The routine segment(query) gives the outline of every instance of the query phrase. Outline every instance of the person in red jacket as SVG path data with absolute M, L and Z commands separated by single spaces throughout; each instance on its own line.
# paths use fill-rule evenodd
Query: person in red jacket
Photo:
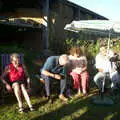
M 25 66 L 22 64 L 20 64 L 19 59 L 19 55 L 16 53 L 14 53 L 10 55 L 10 61 L 11 63 L 7 66 L 6 66 L 4 71 L 1 77 L 2 82 L 5 84 L 6 88 L 8 91 L 12 91 L 12 88 L 17 99 L 19 108 L 19 112 L 22 113 L 23 111 L 23 106 L 21 94 L 22 93 L 31 111 L 33 111 L 34 110 L 31 103 L 30 98 L 28 94 L 26 89 L 25 84 L 26 78 L 27 80 L 27 82 L 30 83 L 30 80 L 30 79 L 27 73 Z M 5 78 L 8 74 L 9 82 L 6 81 Z M 30 87 L 30 84 L 29 85 L 28 87 Z

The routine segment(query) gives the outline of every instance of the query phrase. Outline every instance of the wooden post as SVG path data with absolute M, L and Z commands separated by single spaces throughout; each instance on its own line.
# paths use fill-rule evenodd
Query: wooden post
M 43 34 L 44 48 L 44 49 L 48 49 L 49 45 L 49 0 L 45 0 L 44 5 L 43 12 L 44 18 L 46 22 L 46 24 Z

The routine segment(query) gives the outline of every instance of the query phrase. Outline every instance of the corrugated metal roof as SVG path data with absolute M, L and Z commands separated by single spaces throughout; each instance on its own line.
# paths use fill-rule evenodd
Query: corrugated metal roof
M 42 28 L 40 27 L 45 26 L 45 24 L 43 20 L 44 19 L 38 18 L 27 17 L 13 18 L 7 18 L 1 17 L 0 22 L 0 24 L 12 25 L 13 26 L 27 27 L 38 28 Z

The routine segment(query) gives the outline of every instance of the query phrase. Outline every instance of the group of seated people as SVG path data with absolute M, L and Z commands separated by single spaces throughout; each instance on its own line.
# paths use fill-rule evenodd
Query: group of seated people
M 45 85 L 46 97 L 47 95 L 48 100 L 51 100 L 50 93 L 50 84 L 51 80 L 56 80 L 60 81 L 60 88 L 59 99 L 60 99 L 64 101 L 68 101 L 68 99 L 64 94 L 67 87 L 67 82 L 68 84 L 69 80 L 67 80 L 66 74 L 72 77 L 73 83 L 73 87 L 78 90 L 76 96 L 80 96 L 82 94 L 85 96 L 89 95 L 88 94 L 88 84 L 89 76 L 87 68 L 87 59 L 85 55 L 83 53 L 80 47 L 75 46 L 70 49 L 70 55 L 65 54 L 58 56 L 51 56 L 47 58 L 46 62 L 45 62 L 41 71 L 41 77 L 43 78 Z M 19 110 L 20 113 L 24 112 L 23 111 L 23 105 L 22 101 L 21 94 L 22 93 L 31 111 L 35 110 L 34 109 L 31 103 L 29 95 L 25 86 L 25 79 L 27 79 L 28 87 L 30 87 L 30 78 L 27 73 L 26 67 L 22 64 L 20 64 L 19 59 L 19 55 L 15 53 L 11 54 L 10 59 L 11 63 L 6 67 L 1 77 L 2 82 L 5 84 L 6 88 L 9 92 L 13 90 L 18 102 Z M 108 53 L 107 54 L 107 50 L 106 46 L 100 46 L 100 51 L 96 57 L 95 62 L 96 60 L 96 68 L 98 69 L 98 73 L 95 75 L 94 80 L 99 89 L 102 89 L 102 85 L 108 72 L 109 74 L 112 82 L 111 86 L 112 88 L 116 88 L 117 83 L 119 80 L 119 75 L 116 69 L 116 65 L 115 65 L 114 61 L 110 61 L 110 58 L 114 56 L 114 54 L 112 51 Z M 7 74 L 9 78 L 9 82 L 5 81 L 5 77 Z

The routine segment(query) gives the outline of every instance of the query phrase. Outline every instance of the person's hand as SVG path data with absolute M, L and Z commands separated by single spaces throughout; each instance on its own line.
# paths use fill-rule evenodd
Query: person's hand
M 30 83 L 27 83 L 27 89 L 31 89 L 31 87 Z
M 54 78 L 60 80 L 62 78 L 61 75 L 57 74 L 54 74 Z
M 10 93 L 12 90 L 12 89 L 10 85 L 8 84 L 6 84 L 6 88 Z
M 100 72 L 102 72 L 104 71 L 100 68 L 98 68 L 99 73 Z
M 28 76 L 27 81 L 27 88 L 30 89 L 31 89 L 30 78 Z

